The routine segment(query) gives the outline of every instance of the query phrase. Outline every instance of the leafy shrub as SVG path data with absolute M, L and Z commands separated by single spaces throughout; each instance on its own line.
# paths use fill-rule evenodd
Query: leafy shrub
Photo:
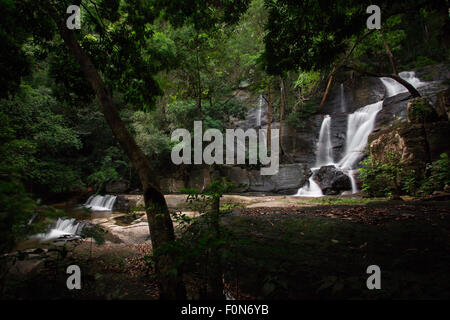
M 381 162 L 370 157 L 363 161 L 363 167 L 359 169 L 360 173 L 360 177 L 363 182 L 362 190 L 370 196 L 374 197 L 393 196 L 391 195 L 399 196 L 401 188 L 400 184 L 401 176 L 403 172 L 403 169 L 400 164 L 398 157 L 392 153 L 387 153 L 386 158 L 386 162 Z
M 287 114 L 286 120 L 287 124 L 298 129 L 305 128 L 308 121 L 312 115 L 316 113 L 319 102 L 317 99 L 310 99 L 304 103 L 299 107 L 291 112 Z
M 404 194 L 415 196 L 418 195 L 423 196 L 431 194 L 435 191 L 439 191 L 444 190 L 445 186 L 450 184 L 450 159 L 446 153 L 441 154 L 439 160 L 427 165 L 425 177 L 418 176 L 416 170 L 405 170 L 397 157 L 388 152 L 386 162 L 381 162 L 369 157 L 363 163 L 363 167 L 359 169 L 360 173 L 360 177 L 363 182 L 363 191 L 372 197 L 383 196 L 388 196 Z
M 427 172 L 429 172 L 429 176 L 425 178 L 422 182 L 419 190 L 419 194 L 424 195 L 430 194 L 435 191 L 445 190 L 444 189 L 446 185 L 450 185 L 450 161 L 449 157 L 446 153 L 440 154 L 440 159 L 427 166 Z

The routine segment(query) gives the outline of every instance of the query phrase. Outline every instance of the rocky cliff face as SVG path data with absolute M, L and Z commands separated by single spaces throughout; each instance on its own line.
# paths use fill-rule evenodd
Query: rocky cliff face
M 219 166 L 209 172 L 210 176 L 212 180 L 222 177 L 225 177 L 234 184 L 235 188 L 232 192 L 244 192 L 271 193 L 294 194 L 306 182 L 308 175 L 306 165 L 300 164 L 281 164 L 277 174 L 270 176 L 262 176 L 259 169 L 244 168 L 237 166 Z M 176 178 L 172 177 L 164 179 L 163 188 L 163 192 L 182 192 L 182 189 L 187 188 L 202 190 L 205 186 L 207 180 L 204 175 L 205 171 L 201 169 L 195 169 L 190 172 L 186 179 Z
M 450 126 L 446 112 L 437 113 L 437 104 L 432 104 L 429 98 L 417 98 L 408 101 L 407 106 L 407 120 L 399 120 L 391 126 L 380 130 L 372 134 L 369 138 L 369 151 L 371 156 L 375 159 L 381 161 L 385 161 L 388 154 L 392 154 L 399 159 L 402 165 L 409 170 L 414 170 L 418 176 L 422 176 L 425 171 L 426 164 L 437 160 L 442 153 L 450 154 Z M 446 101 L 449 90 L 438 93 Z
M 437 117 L 424 123 L 418 123 L 412 119 L 408 120 L 408 104 L 411 98 L 408 92 L 397 94 L 390 98 L 382 81 L 378 78 L 362 77 L 350 72 L 338 74 L 322 111 L 309 119 L 304 128 L 293 128 L 284 123 L 281 138 L 282 148 L 289 155 L 282 158 L 279 174 L 272 176 L 261 176 L 258 170 L 242 167 L 221 166 L 210 172 L 211 178 L 226 177 L 237 186 L 234 192 L 254 192 L 294 194 L 309 178 L 309 169 L 315 166 L 316 154 L 316 146 L 319 136 L 319 130 L 326 114 L 331 114 L 330 138 L 335 162 L 341 159 L 345 150 L 348 115 L 361 107 L 383 100 L 383 108 L 377 115 L 374 131 L 369 138 L 370 152 L 381 160 L 388 151 L 399 154 L 405 163 L 417 169 L 422 168 L 424 162 L 435 159 L 443 152 L 448 152 L 448 121 L 450 117 L 450 92 L 447 88 L 450 71 L 450 65 L 435 65 L 416 70 L 416 75 L 427 85 L 420 87 L 419 91 L 429 102 Z M 245 130 L 250 129 L 267 128 L 267 102 L 261 95 L 255 94 L 243 87 L 234 93 L 250 108 L 245 119 L 234 121 L 234 126 Z M 206 181 L 203 168 L 194 168 L 186 171 L 183 176 L 174 176 L 163 180 L 163 191 L 168 192 L 177 192 L 186 187 L 202 189 Z M 272 123 L 272 128 L 279 128 L 280 123 L 276 119 Z M 348 189 L 348 181 L 343 178 L 339 182 Z

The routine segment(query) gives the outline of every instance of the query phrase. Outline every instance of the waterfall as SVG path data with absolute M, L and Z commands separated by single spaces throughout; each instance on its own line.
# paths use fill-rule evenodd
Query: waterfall
M 313 173 L 306 185 L 299 189 L 295 196 L 314 197 L 324 196 L 319 186 L 314 180 L 315 173 L 319 170 L 321 166 L 328 165 L 333 165 L 346 173 L 350 179 L 352 187 L 352 193 L 358 192 L 353 169 L 363 153 L 365 147 L 367 143 L 368 137 L 373 130 L 378 112 L 382 109 L 383 101 L 378 102 L 361 108 L 348 116 L 347 127 L 345 152 L 341 160 L 336 164 L 333 160 L 332 148 L 330 135 L 331 119 L 330 115 L 325 116 L 320 129 L 319 139 L 317 143 L 316 168 L 311 169 Z
M 69 219 L 59 218 L 51 229 L 47 233 L 43 233 L 35 235 L 34 237 L 42 242 L 46 242 L 54 240 L 61 238 L 75 238 L 79 237 L 79 233 L 81 232 L 83 225 L 81 222 L 76 223 L 75 219 Z
M 368 137 L 373 130 L 377 114 L 382 109 L 383 101 L 380 101 L 359 109 L 348 116 L 348 121 L 346 137 L 346 144 L 344 156 L 338 164 L 338 167 L 342 169 L 351 169 L 356 165 L 358 160 L 366 147 Z
M 379 78 L 382 82 L 386 89 L 386 97 L 389 97 L 394 96 L 400 93 L 407 92 L 408 90 L 402 85 L 393 79 L 391 78 L 383 78 Z M 398 73 L 400 74 L 398 75 L 403 79 L 408 82 L 416 88 L 417 88 L 426 84 L 416 77 L 416 76 L 414 71 L 406 71 Z
M 112 210 L 115 203 L 117 197 L 112 195 L 107 195 L 103 196 L 99 195 L 92 195 L 86 202 L 83 206 L 94 211 L 110 211 Z
M 324 165 L 333 164 L 333 159 L 331 139 L 330 133 L 331 119 L 330 115 L 326 115 L 322 123 L 320 130 L 319 139 L 317 145 L 316 163 L 316 167 L 320 167 Z
M 347 109 L 345 98 L 344 91 L 344 86 L 342 82 L 340 85 L 340 102 L 341 112 L 344 113 L 348 110 Z
M 355 170 L 349 170 L 347 174 L 350 179 L 351 183 L 352 191 L 353 194 L 358 192 L 359 191 L 357 186 L 356 181 L 354 177 L 354 174 Z
M 319 185 L 313 179 L 315 174 L 319 168 L 312 168 L 313 173 L 311 177 L 309 179 L 307 184 L 298 190 L 297 194 L 294 196 L 313 197 L 319 197 L 323 196 L 322 190 L 321 189 Z
M 333 157 L 331 139 L 331 118 L 328 114 L 323 119 L 320 130 L 319 137 L 316 148 L 317 151 L 316 156 L 316 168 L 311 169 L 313 173 L 309 180 L 307 184 L 298 190 L 296 196 L 313 197 L 318 197 L 323 196 L 322 190 L 319 186 L 314 180 L 315 174 L 320 167 L 325 165 L 334 164 Z
M 259 95 L 258 103 L 257 116 L 257 127 L 260 127 L 261 125 L 262 110 L 263 100 L 263 96 L 261 95 Z
M 367 105 L 348 115 L 345 150 L 341 160 L 337 163 L 333 163 L 332 147 L 330 137 L 330 131 L 331 119 L 329 115 L 325 116 L 320 129 L 319 140 L 317 144 L 316 163 L 316 168 L 312 168 L 313 174 L 310 178 L 308 183 L 297 191 L 296 196 L 305 196 L 316 197 L 323 196 L 321 189 L 314 180 L 315 173 L 324 165 L 333 165 L 345 173 L 350 179 L 353 193 L 359 192 L 357 186 L 354 176 L 356 167 L 362 155 L 367 144 L 368 138 L 374 128 L 377 115 L 383 107 L 383 100 L 373 104 Z M 386 89 L 386 97 L 390 97 L 403 92 L 408 92 L 406 88 L 396 81 L 390 78 L 380 78 Z M 426 84 L 418 79 L 413 71 L 399 72 L 399 76 L 417 88 Z M 341 112 L 346 109 L 344 94 L 344 87 L 342 83 L 340 86 Z

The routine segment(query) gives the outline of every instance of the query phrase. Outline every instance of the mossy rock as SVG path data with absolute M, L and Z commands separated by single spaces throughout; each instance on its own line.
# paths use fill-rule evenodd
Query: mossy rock
M 427 123 L 434 122 L 440 120 L 436 112 L 428 100 L 428 99 L 421 97 L 412 99 L 408 102 L 407 111 L 408 120 L 410 123 L 417 124 Z

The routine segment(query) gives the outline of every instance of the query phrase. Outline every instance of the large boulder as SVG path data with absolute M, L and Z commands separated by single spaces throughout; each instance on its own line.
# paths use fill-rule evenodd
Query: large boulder
M 389 162 L 387 156 L 391 154 L 396 158 L 400 160 L 403 166 L 409 170 L 414 170 L 418 173 L 424 171 L 426 162 L 429 161 L 429 155 L 427 149 L 427 142 L 423 130 L 423 126 L 419 124 L 399 123 L 387 129 L 369 136 L 369 148 L 370 154 L 373 159 L 383 163 Z
M 325 195 L 335 195 L 339 194 L 344 191 L 351 190 L 351 181 L 349 177 L 343 172 L 337 168 L 333 165 L 329 165 L 327 166 L 322 166 L 315 174 L 313 178 L 314 180 L 319 186 L 324 194 Z
M 262 192 L 270 192 L 295 193 L 306 181 L 305 169 L 302 165 L 296 164 L 286 164 L 280 166 L 278 173 L 274 175 L 269 175 L 265 176 L 260 174 L 260 170 L 253 170 L 249 171 L 250 184 L 249 191 Z

